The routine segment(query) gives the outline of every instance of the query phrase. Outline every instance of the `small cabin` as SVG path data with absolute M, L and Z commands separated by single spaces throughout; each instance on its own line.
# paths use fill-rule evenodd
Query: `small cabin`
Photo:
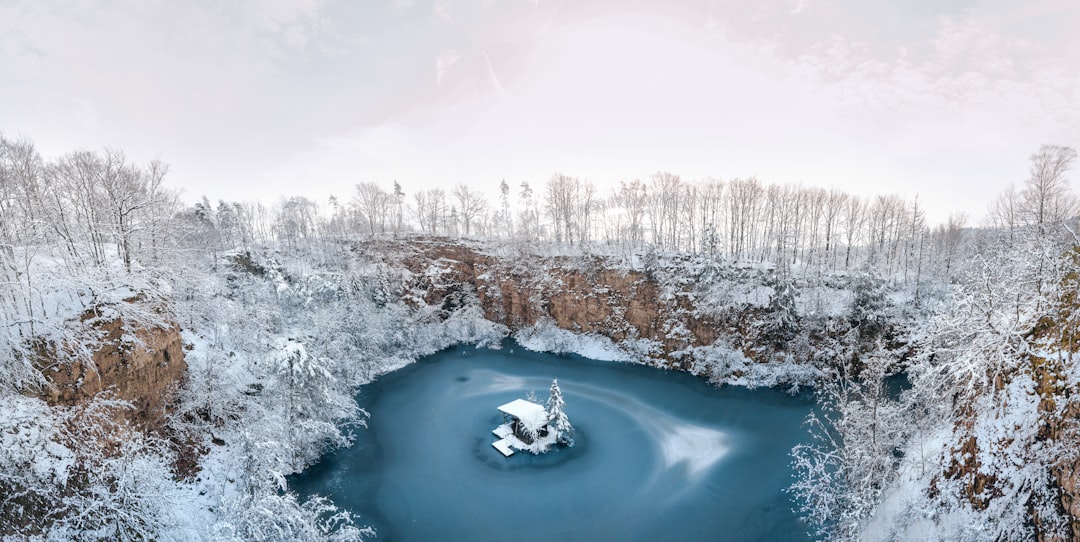
M 494 447 L 507 457 L 513 454 L 513 449 L 527 449 L 533 452 L 546 450 L 549 445 L 549 436 L 554 435 L 548 424 L 548 417 L 546 409 L 542 406 L 536 403 L 522 399 L 518 399 L 497 407 L 503 416 L 503 423 L 492 432 L 501 439 L 493 443 Z
M 549 429 L 546 409 L 541 405 L 522 399 L 516 399 L 497 408 L 503 415 L 504 423 L 509 423 L 514 436 L 530 445 L 534 440 L 546 437 Z

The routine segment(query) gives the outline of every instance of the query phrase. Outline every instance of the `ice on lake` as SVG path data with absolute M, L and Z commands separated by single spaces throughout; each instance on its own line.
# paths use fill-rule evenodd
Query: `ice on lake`
M 791 511 L 793 504 L 783 490 L 791 481 L 788 451 L 807 436 L 800 423 L 813 405 L 809 396 L 790 396 L 772 389 L 714 388 L 689 375 L 630 365 L 527 352 L 520 347 L 491 350 L 458 347 L 382 377 L 361 391 L 360 402 L 372 415 L 368 429 L 360 430 L 355 447 L 332 454 L 291 483 L 301 494 L 320 493 L 359 514 L 361 522 L 375 526 L 382 541 L 515 539 L 519 540 L 806 540 L 806 528 Z M 506 458 L 491 446 L 491 431 L 502 419 L 496 407 L 534 390 L 542 402 L 554 377 L 558 377 L 578 445 L 536 456 L 522 452 Z

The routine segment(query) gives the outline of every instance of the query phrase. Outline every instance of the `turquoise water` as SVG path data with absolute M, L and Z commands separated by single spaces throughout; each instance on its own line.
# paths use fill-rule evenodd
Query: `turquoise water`
M 791 482 L 788 451 L 807 437 L 801 423 L 814 404 L 810 394 L 793 396 L 771 389 L 715 388 L 687 374 L 582 358 L 529 352 L 509 341 L 499 350 L 460 347 L 444 351 L 383 377 L 360 390 L 360 403 L 371 415 L 368 429 L 359 431 L 356 445 L 327 456 L 322 462 L 291 481 L 300 494 L 320 493 L 358 514 L 362 523 L 375 527 L 382 541 L 484 540 L 808 540 L 806 528 L 791 511 L 793 504 L 783 489 Z M 558 377 L 569 418 L 576 429 L 577 445 L 536 456 L 520 452 L 506 459 L 490 445 L 496 439 L 490 432 L 502 419 L 495 407 L 533 391 L 544 401 L 552 378 Z

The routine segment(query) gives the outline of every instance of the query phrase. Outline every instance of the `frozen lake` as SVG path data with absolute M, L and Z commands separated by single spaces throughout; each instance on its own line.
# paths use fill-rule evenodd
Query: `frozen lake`
M 800 423 L 814 405 L 810 393 L 794 397 L 773 389 L 712 388 L 700 378 L 631 365 L 528 352 L 509 340 L 500 351 L 457 346 L 378 379 L 361 390 L 360 403 L 372 414 L 368 430 L 359 430 L 355 446 L 330 455 L 291 482 L 300 494 L 320 493 L 359 514 L 361 522 L 375 527 L 383 541 L 480 540 L 805 540 L 809 538 L 783 489 L 791 482 L 788 451 L 807 436 Z M 577 431 L 575 448 L 559 448 L 541 457 L 521 452 L 505 459 L 493 446 L 492 429 L 502 421 L 496 407 L 534 390 L 543 403 L 553 377 L 557 377 L 566 402 L 566 413 Z

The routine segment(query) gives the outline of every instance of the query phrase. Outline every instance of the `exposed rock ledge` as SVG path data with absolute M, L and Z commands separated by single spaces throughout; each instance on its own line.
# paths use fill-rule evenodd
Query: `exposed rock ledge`
M 463 244 L 413 238 L 390 246 L 380 242 L 378 248 L 361 245 L 357 249 L 366 255 L 391 254 L 383 257 L 391 267 L 403 266 L 411 273 L 404 299 L 452 310 L 464 302 L 462 295 L 475 295 L 487 319 L 505 325 L 514 332 L 546 320 L 563 329 L 579 333 L 602 335 L 616 342 L 640 339 L 651 341 L 659 347 L 657 354 L 675 368 L 679 363 L 667 355 L 690 347 L 712 344 L 719 337 L 720 323 L 695 311 L 688 288 L 663 291 L 660 283 L 643 272 L 629 269 L 612 269 L 601 258 L 531 257 L 526 260 L 486 255 Z
M 562 341 L 557 329 L 580 335 L 565 343 L 572 349 L 584 345 L 590 354 L 644 363 L 659 368 L 682 370 L 720 382 L 758 386 L 787 385 L 795 387 L 810 383 L 821 375 L 813 344 L 830 339 L 824 326 L 808 327 L 797 341 L 778 341 L 769 335 L 769 269 L 735 266 L 715 266 L 674 255 L 648 268 L 616 257 L 577 254 L 570 256 L 541 256 L 528 249 L 508 247 L 483 248 L 464 241 L 415 236 L 399 239 L 374 239 L 354 244 L 356 256 L 383 268 L 383 295 L 402 298 L 407 304 L 434 308 L 446 316 L 470 304 L 480 309 L 486 319 L 505 326 L 512 334 L 525 333 L 527 342 L 537 333 L 558 344 Z M 699 274 L 720 273 L 726 289 L 719 293 L 696 283 Z
M 95 322 L 88 313 L 84 318 L 101 337 L 91 355 L 92 363 L 81 361 L 46 364 L 43 373 L 48 383 L 37 394 L 51 405 L 76 406 L 86 402 L 103 392 L 110 392 L 113 398 L 129 402 L 133 408 L 122 410 L 115 415 L 146 431 L 160 428 L 172 407 L 177 392 L 188 368 L 184 358 L 180 330 L 177 325 L 138 327 L 126 330 L 123 321 L 119 318 Z

